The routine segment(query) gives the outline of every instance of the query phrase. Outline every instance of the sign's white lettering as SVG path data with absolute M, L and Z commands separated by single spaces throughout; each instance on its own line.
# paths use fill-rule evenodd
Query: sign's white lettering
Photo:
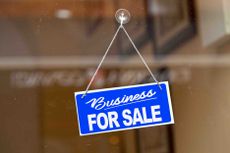
M 105 100 L 105 98 L 104 97 L 94 98 L 87 102 L 85 103 L 87 104 L 91 104 L 90 106 L 95 109 L 98 110 L 104 109 L 102 108 L 108 109 L 112 108 L 116 106 L 117 108 L 120 105 L 130 103 L 132 103 L 144 101 L 152 99 L 156 99 L 156 97 L 152 97 L 157 93 L 150 90 L 148 92 L 144 91 L 142 93 L 133 95 L 128 95 L 130 96 L 125 95 L 122 97 L 118 97 L 109 101 L 110 100 Z M 150 99 L 145 99 L 148 98 Z
M 159 116 L 161 115 L 159 110 L 161 106 L 157 105 L 153 105 L 150 109 L 151 114 L 148 117 L 146 107 L 142 107 L 141 109 L 137 108 L 136 107 L 133 111 L 129 109 L 127 109 L 123 110 L 121 118 L 123 118 L 123 122 L 122 123 L 126 126 L 130 126 L 138 124 L 138 123 L 143 124 L 158 122 L 162 121 L 162 118 Z M 108 128 L 112 128 L 116 127 L 116 128 L 120 127 L 120 125 L 118 121 L 118 113 L 114 111 L 111 111 L 113 112 L 94 114 L 89 114 L 88 116 L 88 120 L 89 130 L 92 131 L 94 130 L 94 126 L 97 126 L 99 129 L 104 130 Z

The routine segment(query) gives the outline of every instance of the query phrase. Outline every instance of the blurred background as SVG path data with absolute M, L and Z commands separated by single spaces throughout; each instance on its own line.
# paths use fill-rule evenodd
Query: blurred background
M 229 12 L 230 0 L 89 0 L 0 0 L 0 153 L 7 153 L 227 153 L 230 149 L 230 57 L 230 16 Z M 84 91 L 118 26 L 114 16 L 117 9 L 124 8 L 130 11 L 132 17 L 129 23 L 124 25 L 159 81 L 168 80 L 170 84 L 172 102 L 175 120 L 175 125 L 155 127 L 81 137 L 79 137 L 74 98 L 74 91 Z M 153 82 L 148 72 L 137 55 L 124 33 L 120 32 L 90 89 L 97 89 L 101 88 Z

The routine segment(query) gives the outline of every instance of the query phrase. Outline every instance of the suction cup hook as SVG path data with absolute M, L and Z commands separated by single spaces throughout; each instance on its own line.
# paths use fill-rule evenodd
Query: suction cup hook
M 115 14 L 115 17 L 118 23 L 120 23 L 122 25 L 128 23 L 131 17 L 131 16 L 128 10 L 124 9 L 118 9 Z

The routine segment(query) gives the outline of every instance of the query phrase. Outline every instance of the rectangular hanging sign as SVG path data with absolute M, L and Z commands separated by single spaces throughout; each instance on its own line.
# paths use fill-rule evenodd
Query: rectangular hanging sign
M 90 90 L 85 97 L 82 98 L 82 95 L 84 95 L 85 91 L 79 92 L 75 92 L 76 107 L 78 120 L 79 130 L 81 136 L 88 135 L 117 131 L 140 128 L 156 126 L 162 125 L 173 124 L 174 122 L 170 95 L 168 82 L 160 82 L 161 90 L 157 83 L 152 83 L 137 85 L 119 87 L 96 90 Z

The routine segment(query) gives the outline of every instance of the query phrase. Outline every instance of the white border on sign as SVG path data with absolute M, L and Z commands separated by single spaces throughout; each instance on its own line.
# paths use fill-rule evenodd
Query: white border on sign
M 170 122 L 162 123 L 151 125 L 146 125 L 135 127 L 130 127 L 119 129 L 111 130 L 107 131 L 93 132 L 95 133 L 82 134 L 80 128 L 81 126 L 79 120 L 79 114 L 76 96 L 80 94 L 84 94 L 86 92 L 84 91 L 75 92 L 74 94 L 75 96 L 74 98 L 76 102 L 75 101 L 76 107 L 77 117 L 79 129 L 79 132 L 80 136 L 94 135 L 97 134 L 113 132 L 134 129 L 144 128 L 157 126 L 164 125 L 174 124 L 175 122 L 174 123 L 173 109 L 172 111 L 171 96 L 169 90 L 169 85 L 168 81 L 162 81 L 164 82 L 159 82 L 159 84 L 164 84 L 166 85 L 166 89 L 168 97 L 169 104 L 169 108 L 171 119 L 171 121 Z M 120 89 L 124 89 L 132 87 L 138 87 L 154 85 L 159 85 L 156 83 L 148 83 L 146 84 L 133 85 L 118 87 L 106 88 L 102 89 L 90 90 L 86 93 L 94 93 L 102 91 L 107 91 Z

